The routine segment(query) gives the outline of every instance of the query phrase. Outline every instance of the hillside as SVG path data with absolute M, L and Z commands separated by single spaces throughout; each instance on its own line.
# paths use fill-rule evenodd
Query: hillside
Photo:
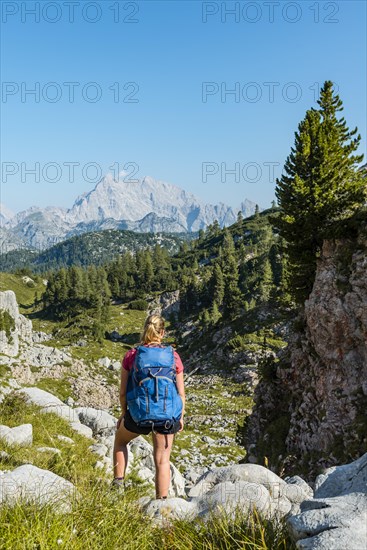
M 110 261 L 118 255 L 126 251 L 134 252 L 140 249 L 148 247 L 152 248 L 156 245 L 164 246 L 171 254 L 178 251 L 180 244 L 195 237 L 195 234 L 138 233 L 126 230 L 121 230 L 105 229 L 107 230 L 90 232 L 67 239 L 53 246 L 42 252 L 29 250 L 16 250 L 0 255 L 0 271 L 12 271 L 25 267 L 35 272 L 41 272 L 46 270 L 75 265 L 85 266 L 90 265 L 102 265 Z

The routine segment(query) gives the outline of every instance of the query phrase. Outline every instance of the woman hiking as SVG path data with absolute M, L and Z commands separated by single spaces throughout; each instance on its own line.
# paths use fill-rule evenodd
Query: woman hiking
M 148 435 L 152 431 L 154 461 L 156 470 L 155 481 L 156 499 L 167 499 L 170 482 L 170 456 L 174 435 L 183 429 L 183 422 L 185 403 L 185 397 L 183 373 L 183 364 L 177 352 L 170 346 L 163 346 L 161 342 L 165 334 L 163 317 L 154 314 L 148 316 L 145 321 L 140 345 L 128 351 L 122 360 L 120 391 L 120 400 L 122 413 L 117 422 L 113 454 L 114 474 L 113 486 L 123 486 L 128 457 L 127 444 L 140 434 Z

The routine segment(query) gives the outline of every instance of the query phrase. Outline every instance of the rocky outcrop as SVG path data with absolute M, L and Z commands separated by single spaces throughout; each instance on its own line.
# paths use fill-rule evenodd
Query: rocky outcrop
M 262 380 L 258 386 L 255 395 L 256 406 L 247 426 L 247 451 L 261 463 L 265 456 L 270 457 L 273 467 L 297 472 L 319 473 L 321 468 L 341 463 L 358 457 L 367 449 L 367 238 L 361 228 L 358 238 L 354 240 L 325 240 L 318 264 L 313 289 L 288 338 L 289 346 L 280 352 L 276 361 L 270 361 L 262 370 Z
M 13 357 L 17 356 L 19 352 L 19 339 L 29 343 L 32 342 L 32 322 L 18 312 L 19 310 L 15 293 L 11 290 L 6 291 L 0 292 L 0 311 L 6 312 L 15 323 L 12 323 L 13 327 L 7 334 L 7 330 L 0 330 L 0 353 Z
M 344 550 L 348 548 L 355 550 L 366 550 L 367 544 L 367 453 L 359 459 L 349 464 L 330 468 L 317 477 L 315 484 L 315 494 L 313 499 L 302 502 L 300 508 L 300 514 L 287 518 L 290 531 L 297 543 L 297 548 L 304 550 L 308 549 L 319 550 L 329 549 L 338 550 Z

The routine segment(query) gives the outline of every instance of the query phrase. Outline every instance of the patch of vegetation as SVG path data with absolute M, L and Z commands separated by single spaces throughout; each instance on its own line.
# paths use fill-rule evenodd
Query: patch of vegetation
M 129 303 L 128 308 L 130 309 L 142 311 L 146 311 L 148 307 L 148 303 L 146 300 L 142 299 L 136 299 L 138 300 L 134 300 Z
M 42 378 L 37 383 L 37 387 L 43 390 L 47 391 L 51 393 L 63 401 L 72 394 L 71 386 L 70 382 L 66 379 Z
M 10 315 L 8 311 L 3 309 L 0 309 L 0 331 L 5 331 L 7 339 L 10 340 L 11 336 L 11 332 L 14 331 L 15 327 L 15 323 L 14 318 Z
M 35 303 L 41 296 L 45 290 L 45 286 L 42 278 L 26 270 L 21 270 L 16 273 L 10 273 L 0 272 L 0 291 L 11 290 L 15 292 L 16 297 L 19 307 L 20 313 L 29 313 L 34 307 Z M 35 287 L 30 287 L 22 280 L 23 275 L 25 277 L 30 276 L 35 282 Z

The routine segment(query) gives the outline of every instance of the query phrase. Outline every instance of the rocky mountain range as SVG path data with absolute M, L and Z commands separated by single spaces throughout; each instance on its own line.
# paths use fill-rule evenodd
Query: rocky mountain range
M 236 210 L 224 203 L 212 204 L 206 203 L 195 196 L 176 186 L 147 176 L 135 183 L 116 180 L 109 173 L 90 191 L 79 196 L 70 209 L 50 206 L 44 208 L 33 206 L 14 215 L 3 205 L 1 205 L 0 230 L 0 244 L 2 253 L 19 248 L 33 248 L 41 250 L 49 247 L 72 236 L 91 231 L 99 231 L 105 229 L 127 229 L 139 232 L 194 232 L 207 226 L 217 220 L 222 227 L 232 224 L 236 219 L 239 210 L 246 217 L 253 215 L 256 204 L 246 198 Z

